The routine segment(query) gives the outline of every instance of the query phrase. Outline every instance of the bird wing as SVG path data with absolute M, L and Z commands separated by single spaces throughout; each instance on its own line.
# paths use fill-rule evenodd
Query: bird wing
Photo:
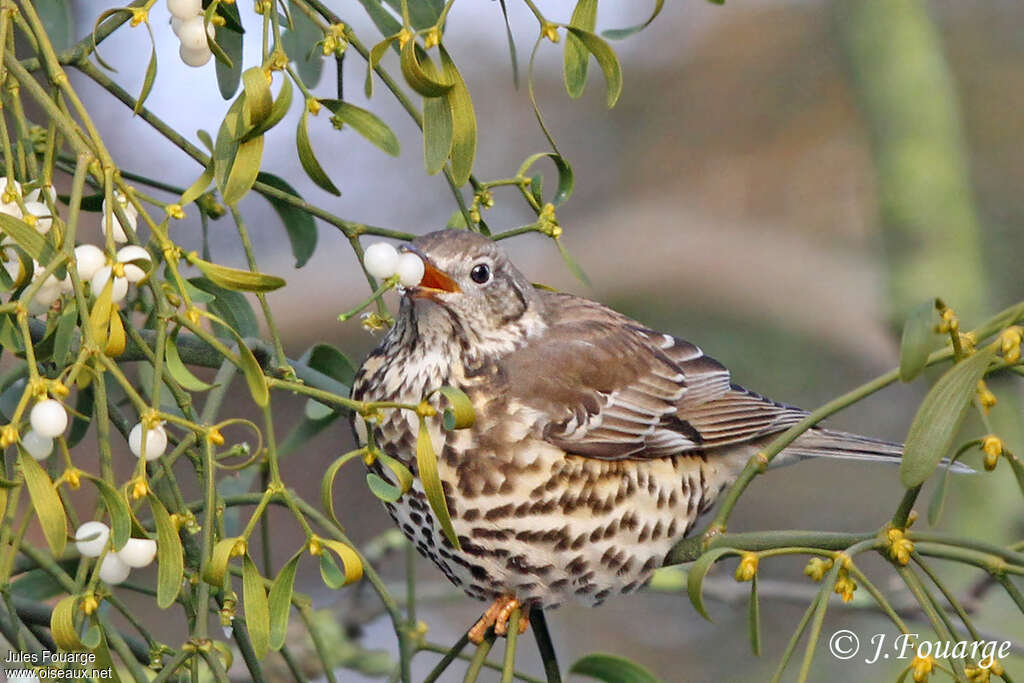
M 783 430 L 802 419 L 807 412 L 777 403 L 730 383 L 730 371 L 689 342 L 653 331 L 595 302 L 566 295 L 550 294 L 553 312 L 543 344 L 533 344 L 506 357 L 503 368 L 512 399 L 536 409 L 544 418 L 543 438 L 571 453 L 602 459 L 659 458 L 747 441 Z

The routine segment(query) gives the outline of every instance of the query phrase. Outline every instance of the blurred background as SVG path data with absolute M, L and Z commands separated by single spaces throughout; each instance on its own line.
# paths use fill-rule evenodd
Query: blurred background
M 606 110 L 601 72 L 594 63 L 581 101 L 569 100 L 561 80 L 562 45 L 542 44 L 536 64 L 536 93 L 549 127 L 576 174 L 576 193 L 558 212 L 566 244 L 594 283 L 588 288 L 572 277 L 549 240 L 535 234 L 504 243 L 531 279 L 605 302 L 651 326 L 695 342 L 732 369 L 734 380 L 781 401 L 812 408 L 894 366 L 901 323 L 913 306 L 937 295 L 959 311 L 965 330 L 1024 295 L 1019 226 L 1024 216 L 1022 122 L 1024 99 L 1024 5 L 1017 3 L 803 1 L 713 4 L 672 2 L 646 31 L 616 44 L 626 82 L 618 107 Z M 814 590 L 797 560 L 762 563 L 763 656 L 751 654 L 746 627 L 746 589 L 737 590 L 727 561 L 707 581 L 712 625 L 698 616 L 684 595 L 649 592 L 610 600 L 598 610 L 566 606 L 548 616 L 563 667 L 589 651 L 629 655 L 669 681 L 767 681 Z M 403 142 L 400 158 L 385 157 L 352 131 L 337 132 L 323 116 L 311 120 L 312 145 L 343 196 L 332 198 L 305 179 L 294 150 L 295 111 L 268 136 L 263 168 L 291 181 L 306 199 L 350 220 L 419 233 L 443 227 L 455 206 L 443 178 L 424 174 L 419 131 L 382 86 L 367 104 L 361 91 L 366 64 L 353 52 L 344 60 L 344 97 L 381 115 Z M 356 362 L 378 341 L 354 321 L 339 325 L 335 316 L 367 297 L 367 286 L 344 235 L 321 223 L 317 252 L 297 271 L 280 221 L 263 199 L 252 194 L 242 202 L 261 270 L 283 276 L 290 285 L 268 296 L 292 358 L 316 341 L 335 343 Z M 470 87 L 480 130 L 475 174 L 483 180 L 511 176 L 528 154 L 548 150 L 523 86 L 514 89 L 503 20 L 497 2 L 458 2 L 450 15 L 446 43 Z M 731 529 L 872 529 L 889 518 L 903 492 L 894 467 L 814 462 L 760 476 L 741 501 Z M 150 12 L 160 67 L 147 107 L 195 143 L 197 128 L 215 133 L 228 105 L 218 94 L 213 64 L 194 70 L 181 64 L 162 1 Z M 187 188 L 202 170 L 96 85 L 72 71 L 75 82 L 121 167 Z M 943 527 L 1002 543 L 1024 532 L 1021 497 L 1005 463 L 996 472 L 953 478 Z M 847 627 L 862 637 L 897 631 L 859 595 L 852 607 L 835 602 L 827 615 L 813 680 L 895 680 L 903 662 L 836 661 L 824 645 L 834 630 Z M 902 441 L 928 379 L 888 389 L 832 419 L 839 428 Z M 454 592 L 429 562 L 420 561 L 421 615 L 434 642 L 450 644 L 476 619 L 483 605 Z M 310 572 L 302 587 L 367 646 L 395 651 L 394 634 L 383 618 L 373 619 L 374 598 L 355 589 L 333 594 Z M 337 513 L 354 539 L 365 544 L 390 528 L 390 520 L 353 469 L 336 484 Z M 352 442 L 347 426 L 340 421 L 287 460 L 286 481 L 316 501 L 321 473 Z M 150 44 L 143 30 L 123 28 L 101 46 L 101 55 L 119 70 L 111 77 L 134 94 L 141 86 Z M 1024 625 L 1000 589 L 980 590 L 978 623 L 989 635 L 1024 643 Z M 1019 384 L 993 382 L 1001 401 L 992 414 L 1001 433 L 1021 453 Z M 486 219 L 496 233 L 535 220 L 517 194 L 498 191 Z M 507 1 L 523 77 L 537 24 L 523 4 Z M 597 29 L 618 28 L 645 20 L 651 3 L 604 2 Z M 210 225 L 215 260 L 245 266 L 234 230 L 225 219 Z M 328 2 L 369 46 L 380 36 L 356 2 Z M 899 606 L 910 600 L 884 562 L 866 562 L 870 574 Z M 93 1 L 74 5 L 77 38 L 89 31 L 100 12 L 118 3 Z M 249 31 L 246 65 L 258 63 L 258 24 L 247 2 L 239 5 Z M 174 238 L 187 248 L 199 248 L 198 219 L 172 225 Z M 379 568 L 389 580 L 401 581 L 406 561 L 400 552 L 382 555 Z M 955 569 L 945 573 L 960 594 L 976 586 L 980 574 Z M 520 668 L 540 676 L 540 661 L 531 639 L 523 640 Z M 573 8 L 569 2 L 540 2 L 550 19 L 567 21 Z M 334 62 L 325 62 L 318 95 L 334 97 Z M 302 403 L 281 407 L 281 426 L 295 422 Z M 437 661 L 423 653 L 415 660 L 420 677 Z M 928 623 L 912 610 L 903 615 L 925 635 Z M 964 434 L 981 435 L 982 426 L 968 422 Z M 389 52 L 384 63 L 397 73 L 397 57 Z M 340 680 L 364 680 L 346 671 Z

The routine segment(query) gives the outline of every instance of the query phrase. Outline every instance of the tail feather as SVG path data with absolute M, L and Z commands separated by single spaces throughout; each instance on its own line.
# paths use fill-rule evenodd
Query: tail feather
M 779 455 L 785 456 L 779 464 L 784 464 L 793 458 L 805 459 L 822 457 L 826 458 L 888 462 L 897 464 L 902 460 L 903 444 L 844 432 L 818 428 L 813 428 L 799 437 Z M 942 464 L 950 467 L 952 473 L 972 473 L 976 470 L 955 461 L 951 466 L 948 459 L 943 459 Z

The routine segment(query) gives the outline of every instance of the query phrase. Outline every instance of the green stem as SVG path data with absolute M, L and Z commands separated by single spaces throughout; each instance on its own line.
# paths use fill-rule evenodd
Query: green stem
M 464 677 L 464 683 L 475 683 L 490 651 L 496 638 L 493 630 L 489 630 L 483 641 L 479 643 Z

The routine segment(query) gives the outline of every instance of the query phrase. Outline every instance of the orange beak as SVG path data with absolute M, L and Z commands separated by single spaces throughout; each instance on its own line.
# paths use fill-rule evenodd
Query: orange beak
M 437 268 L 428 260 L 424 259 L 424 274 L 419 284 L 411 290 L 411 295 L 415 297 L 430 297 L 435 293 L 439 292 L 452 293 L 460 293 L 461 289 L 455 281 L 444 272 Z

